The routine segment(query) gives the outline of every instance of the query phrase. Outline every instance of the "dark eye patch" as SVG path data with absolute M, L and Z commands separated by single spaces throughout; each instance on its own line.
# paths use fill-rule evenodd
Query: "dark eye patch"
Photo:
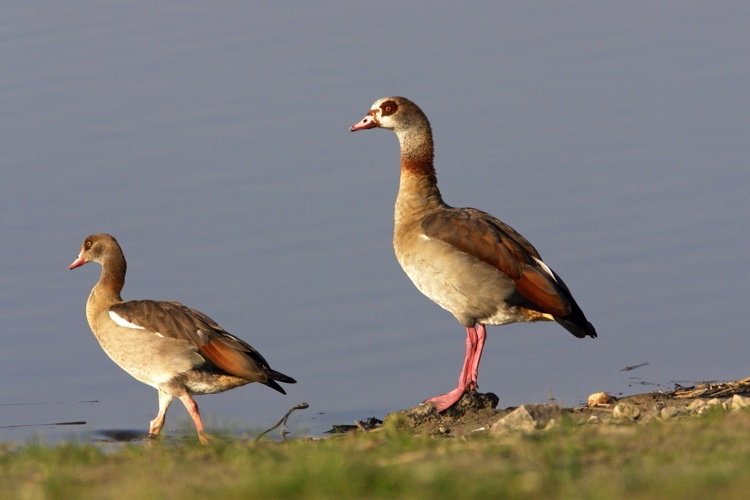
M 380 107 L 382 111 L 382 116 L 390 116 L 398 110 L 398 106 L 395 101 L 389 100 L 382 103 Z

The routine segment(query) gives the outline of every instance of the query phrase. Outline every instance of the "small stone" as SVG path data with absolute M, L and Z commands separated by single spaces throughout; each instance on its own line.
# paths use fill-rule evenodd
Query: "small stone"
M 536 423 L 531 415 L 523 405 L 512 412 L 498 420 L 492 426 L 490 431 L 491 435 L 496 435 L 501 434 L 507 431 L 518 430 L 529 432 L 533 431 L 536 427 Z
M 722 406 L 722 401 L 718 398 L 713 398 L 709 400 L 708 400 L 706 404 L 709 406 Z
M 631 404 L 623 403 L 619 403 L 614 407 L 613 414 L 614 419 L 622 419 L 635 420 L 640 417 L 640 409 L 636 406 Z
M 587 404 L 589 408 L 599 405 L 608 405 L 614 403 L 615 399 L 610 396 L 604 392 L 599 392 L 597 393 L 591 394 L 588 398 Z
M 743 396 L 736 394 L 731 398 L 731 405 L 732 409 L 739 409 L 743 408 L 750 407 L 750 397 Z
M 706 405 L 706 404 L 705 400 L 701 399 L 697 399 L 688 405 L 686 409 L 692 413 L 696 413 L 703 409 Z
M 675 407 L 666 407 L 661 409 L 659 413 L 659 417 L 664 420 L 670 419 L 676 417 L 685 413 L 683 409 Z
M 542 428 L 555 418 L 559 419 L 562 411 L 558 405 L 550 404 L 527 404 L 519 407 L 493 424 L 490 431 L 491 435 L 497 435 L 508 431 L 517 430 L 526 432 L 530 432 L 538 428 Z

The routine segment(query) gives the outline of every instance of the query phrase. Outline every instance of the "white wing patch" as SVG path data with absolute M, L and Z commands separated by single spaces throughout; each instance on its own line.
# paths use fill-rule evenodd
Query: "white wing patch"
M 205 333 L 199 329 L 197 330 L 196 331 L 196 335 L 197 334 L 200 340 L 203 344 L 207 344 L 209 340 L 209 336 Z
M 534 259 L 547 274 L 556 282 L 557 282 L 557 280 L 554 274 L 548 266 L 541 260 L 535 257 L 533 257 Z
M 114 312 L 110 310 L 109 315 L 112 320 L 120 326 L 127 328 L 145 330 L 145 328 L 130 322 L 121 317 Z

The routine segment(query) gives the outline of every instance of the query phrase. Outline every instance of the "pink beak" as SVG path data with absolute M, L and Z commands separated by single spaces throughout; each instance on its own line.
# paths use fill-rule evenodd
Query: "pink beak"
M 83 257 L 83 252 L 81 251 L 76 259 L 70 264 L 69 269 L 71 270 L 78 267 L 82 265 L 86 262 Z
M 349 128 L 351 132 L 367 129 L 374 128 L 378 126 L 378 122 L 374 118 L 374 117 L 368 114 L 358 123 Z

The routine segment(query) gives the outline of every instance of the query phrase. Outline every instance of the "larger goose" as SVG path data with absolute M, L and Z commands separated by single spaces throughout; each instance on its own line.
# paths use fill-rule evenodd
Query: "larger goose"
M 115 238 L 107 234 L 94 234 L 84 239 L 78 256 L 69 268 L 74 269 L 88 262 L 98 262 L 102 268 L 99 280 L 90 293 L 86 307 L 86 314 L 89 326 L 105 352 L 114 362 L 136 379 L 158 390 L 159 409 L 156 418 L 150 422 L 149 436 L 158 436 L 164 425 L 167 411 L 174 397 L 180 399 L 190 414 L 201 442 L 205 445 L 208 441 L 193 395 L 217 393 L 253 382 L 259 382 L 285 394 L 285 390 L 276 382 L 295 383 L 294 379 L 271 369 L 267 361 L 251 346 L 223 329 L 211 318 L 178 302 L 149 300 L 123 301 L 120 295 L 125 279 L 126 263 L 122 250 Z
M 457 387 L 445 394 L 429 399 L 440 413 L 458 401 L 464 393 L 476 389 L 480 361 L 486 335 L 485 325 L 502 325 L 515 322 L 556 321 L 576 337 L 596 337 L 596 330 L 586 318 L 562 279 L 544 263 L 536 249 L 514 229 L 485 212 L 471 208 L 454 208 L 444 202 L 439 191 L 433 161 L 433 138 L 430 124 L 425 114 L 416 104 L 403 97 L 394 96 L 377 100 L 362 120 L 351 127 L 350 131 L 380 128 L 393 130 L 400 142 L 400 185 L 395 207 L 393 243 L 397 259 L 405 272 L 420 291 L 440 306 L 451 312 L 466 329 L 467 335 L 465 356 Z

